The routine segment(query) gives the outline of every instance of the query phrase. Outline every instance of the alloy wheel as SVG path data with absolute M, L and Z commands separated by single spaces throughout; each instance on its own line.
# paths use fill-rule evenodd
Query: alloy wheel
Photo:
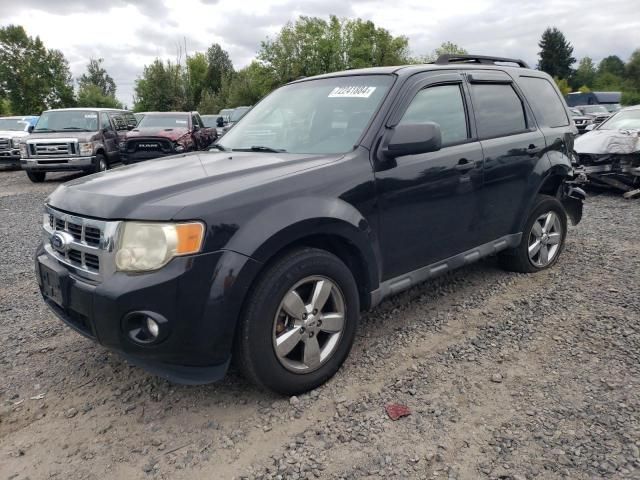
M 345 327 L 345 316 L 346 312 L 344 296 L 337 284 L 325 277 L 311 276 L 303 279 L 297 283 L 286 293 L 279 306 L 274 321 L 272 338 L 274 350 L 280 364 L 290 371 L 297 373 L 309 373 L 317 369 L 325 363 L 337 349 Z
M 558 254 L 562 238 L 562 224 L 557 213 L 553 211 L 549 211 L 539 216 L 533 224 L 529 237 L 528 246 L 528 253 L 531 263 L 537 267 L 542 268 L 547 266 L 552 263 Z

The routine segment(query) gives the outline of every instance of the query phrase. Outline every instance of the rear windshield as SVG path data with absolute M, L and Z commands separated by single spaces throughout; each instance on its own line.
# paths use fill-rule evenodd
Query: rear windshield
M 34 132 L 43 132 L 82 131 L 94 132 L 98 130 L 98 114 L 96 111 L 84 110 L 65 110 L 60 111 L 45 111 L 40 117 L 35 127 Z
M 188 114 L 146 114 L 140 121 L 137 128 L 188 128 L 188 121 L 189 119 Z
M 201 117 L 202 121 L 205 127 L 216 127 L 217 123 L 217 120 L 218 116 L 212 115 L 204 115 L 202 116 Z

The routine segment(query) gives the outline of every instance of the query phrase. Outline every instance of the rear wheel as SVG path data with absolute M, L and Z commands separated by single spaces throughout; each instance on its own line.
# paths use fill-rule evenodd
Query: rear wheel
M 333 376 L 347 357 L 354 339 L 359 315 L 359 300 L 356 284 L 351 272 L 342 261 L 332 254 L 319 249 L 305 248 L 290 252 L 277 260 L 261 275 L 246 304 L 237 339 L 234 357 L 245 376 L 261 386 L 286 395 L 297 394 L 317 387 Z
M 529 273 L 539 271 L 550 267 L 556 263 L 564 245 L 567 229 L 567 215 L 562 203 L 554 197 L 543 195 L 539 195 L 524 228 L 521 242 L 516 248 L 506 251 L 500 255 L 501 264 L 505 269 L 518 272 Z
M 102 154 L 97 154 L 95 159 L 94 162 L 94 173 L 104 172 L 104 171 L 108 170 L 109 166 L 106 157 Z
M 27 170 L 27 175 L 31 182 L 38 183 L 44 182 L 44 181 L 46 177 L 46 172 L 38 172 Z

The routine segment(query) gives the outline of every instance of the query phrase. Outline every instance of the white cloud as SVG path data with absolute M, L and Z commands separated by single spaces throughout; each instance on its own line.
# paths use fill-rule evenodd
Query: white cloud
M 178 48 L 186 41 L 188 52 L 202 50 L 216 41 L 229 51 L 236 68 L 248 64 L 267 35 L 274 35 L 282 25 L 300 15 L 354 17 L 368 19 L 398 35 L 407 35 L 414 54 L 428 53 L 444 41 L 453 41 L 473 53 L 520 57 L 533 65 L 537 63 L 538 41 L 546 26 L 558 26 L 574 46 L 576 59 L 588 55 L 597 61 L 613 53 L 626 60 L 635 48 L 640 48 L 640 20 L 635 3 L 625 0 L 539 0 L 451 0 L 432 2 L 421 0 L 261 0 L 241 1 L 235 0 L 145 0 L 139 1 L 115 0 L 108 2 L 93 0 L 24 0 L 0 4 L 0 24 L 20 24 L 32 35 L 39 35 L 48 47 L 60 49 L 69 60 L 74 77 L 81 76 L 90 57 L 103 57 L 108 71 L 118 84 L 118 95 L 124 103 L 131 105 L 135 79 L 154 58 L 175 59 Z

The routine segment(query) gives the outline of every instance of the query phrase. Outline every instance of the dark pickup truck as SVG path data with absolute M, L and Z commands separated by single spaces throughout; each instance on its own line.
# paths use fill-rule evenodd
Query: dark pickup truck
M 205 127 L 198 112 L 145 112 L 136 127 L 126 135 L 124 141 L 120 143 L 120 154 L 123 163 L 128 164 L 176 154 L 199 150 L 206 150 L 217 138 L 216 128 Z
M 301 79 L 276 90 L 255 106 L 211 151 L 190 153 L 77 180 L 61 186 L 46 199 L 44 223 L 45 240 L 36 251 L 36 269 L 44 302 L 70 327 L 155 373 L 178 382 L 203 383 L 222 378 L 232 357 L 242 372 L 258 384 L 284 394 L 302 393 L 327 381 L 342 365 L 355 338 L 361 310 L 373 308 L 385 298 L 435 276 L 495 254 L 507 270 L 536 273 L 558 263 L 568 231 L 568 221 L 580 222 L 584 193 L 575 184 L 571 160 L 576 129 L 553 79 L 518 60 L 476 56 L 442 56 L 433 64 L 354 70 Z

